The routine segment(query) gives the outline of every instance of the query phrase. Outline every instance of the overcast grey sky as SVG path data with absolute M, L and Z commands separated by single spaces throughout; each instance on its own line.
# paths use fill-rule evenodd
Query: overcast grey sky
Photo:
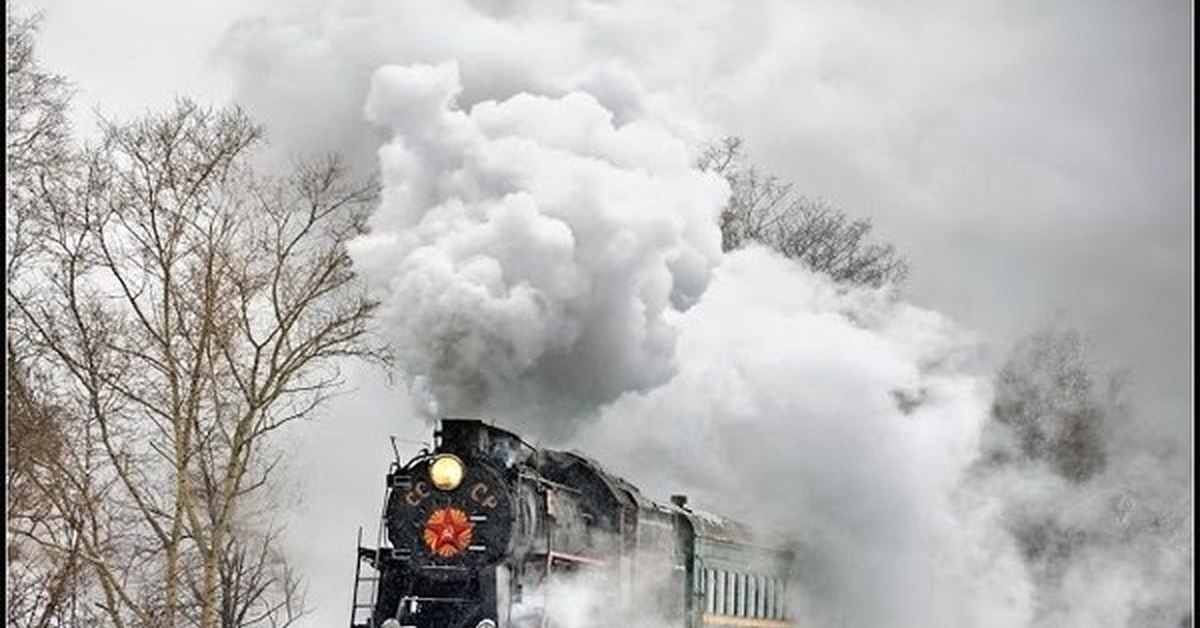
M 586 24 L 574 37 L 591 40 L 573 47 L 629 64 L 648 88 L 666 92 L 698 114 L 712 133 L 743 135 L 754 161 L 795 183 L 798 190 L 875 221 L 879 237 L 895 242 L 914 264 L 908 292 L 913 300 L 946 313 L 1000 345 L 1054 318 L 1092 332 L 1105 358 L 1133 367 L 1136 393 L 1158 419 L 1188 425 L 1192 355 L 1192 7 L 1183 1 L 1107 2 L 1064 0 L 1058 2 L 836 3 L 706 3 L 683 13 L 665 2 L 629 7 L 556 2 L 542 8 L 567 23 Z M 333 91 L 315 81 L 286 93 L 265 85 L 246 86 L 247 77 L 260 78 L 221 52 L 226 30 L 239 17 L 299 12 L 284 2 L 29 2 L 47 13 L 40 45 L 45 62 L 77 83 L 81 121 L 97 103 L 105 111 L 125 115 L 185 94 L 221 102 L 237 93 L 288 134 L 290 124 L 326 130 L 359 115 L 363 96 L 348 89 L 336 94 L 337 105 L 315 103 L 314 93 Z M 296 94 L 300 100 L 271 110 L 263 101 Z M 365 81 L 329 76 L 341 87 L 365 89 Z M 522 3 L 504 5 L 516 16 Z
M 25 1 L 46 13 L 38 49 L 45 65 L 76 83 L 79 125 L 86 126 L 91 106 L 121 117 L 167 103 L 176 93 L 216 102 L 237 99 L 263 120 L 276 141 L 294 148 L 337 147 L 369 161 L 383 136 L 362 118 L 371 72 L 382 63 L 456 59 L 462 71 L 464 105 L 564 81 L 595 88 L 613 111 L 647 112 L 692 140 L 740 134 L 753 161 L 796 185 L 798 192 L 875 221 L 877 237 L 894 243 L 912 261 L 908 300 L 946 315 L 975 334 L 994 357 L 1017 337 L 1055 319 L 1091 333 L 1102 359 L 1131 368 L 1136 419 L 1155 437 L 1169 437 L 1191 459 L 1193 346 L 1193 159 L 1192 4 L 1181 0 L 1017 2 L 678 2 L 352 3 L 89 1 Z M 377 417 L 361 433 L 347 434 L 325 425 L 320 436 L 356 450 L 391 428 Z M 375 384 L 372 395 L 352 402 L 360 415 L 400 401 Z M 346 481 L 373 468 L 357 463 L 319 482 Z M 572 79 L 583 63 L 602 69 Z

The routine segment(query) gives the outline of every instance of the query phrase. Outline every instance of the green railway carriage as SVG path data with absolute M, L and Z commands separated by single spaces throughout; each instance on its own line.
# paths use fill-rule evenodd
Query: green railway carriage
M 687 517 L 693 532 L 683 545 L 690 550 L 687 569 L 692 589 L 693 606 L 688 626 L 749 626 L 780 627 L 793 625 L 788 610 L 788 576 L 792 562 L 791 552 L 762 545 L 737 524 L 708 515 L 689 513 Z

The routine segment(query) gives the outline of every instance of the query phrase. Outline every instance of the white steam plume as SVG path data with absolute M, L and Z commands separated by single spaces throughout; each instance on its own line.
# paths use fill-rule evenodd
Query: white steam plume
M 393 138 L 379 151 L 385 186 L 382 205 L 372 219 L 372 234 L 357 241 L 351 252 L 358 266 L 383 292 L 381 319 L 407 372 L 420 378 L 429 393 L 432 414 L 488 414 L 527 428 L 543 427 L 553 433 L 555 422 L 584 414 L 628 391 L 646 389 L 670 378 L 675 333 L 667 318 L 698 300 L 721 253 L 715 219 L 728 193 L 722 178 L 696 170 L 686 145 L 658 125 L 640 120 L 615 125 L 612 113 L 584 91 L 554 97 L 520 94 L 499 102 L 484 101 L 462 112 L 454 100 L 462 88 L 456 64 L 381 67 L 373 78 L 366 116 L 391 130 Z

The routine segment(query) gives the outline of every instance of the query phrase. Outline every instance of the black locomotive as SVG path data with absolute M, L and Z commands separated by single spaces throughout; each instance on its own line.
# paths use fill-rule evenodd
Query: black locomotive
M 657 616 L 658 624 L 695 628 L 703 626 L 792 626 L 785 604 L 791 553 L 753 540 L 745 526 L 689 509 L 680 495 L 663 505 L 646 499 L 634 486 L 602 469 L 596 462 L 576 453 L 533 448 L 514 434 L 476 420 L 446 419 L 435 434 L 435 445 L 404 464 L 397 460 L 388 474 L 382 533 L 377 547 L 359 547 L 351 628 L 541 628 L 554 625 L 555 583 L 582 578 L 594 598 L 588 613 L 602 614 L 588 625 L 613 625 L 622 617 Z

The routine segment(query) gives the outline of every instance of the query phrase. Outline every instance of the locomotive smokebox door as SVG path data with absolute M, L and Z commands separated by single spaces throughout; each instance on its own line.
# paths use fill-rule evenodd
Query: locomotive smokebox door
M 467 577 L 479 568 L 499 562 L 508 551 L 512 529 L 512 506 L 509 492 L 501 476 L 489 467 L 447 452 L 413 464 L 407 471 L 411 481 L 405 489 L 391 492 L 387 508 L 387 536 L 394 547 L 409 550 L 413 565 L 433 579 L 457 579 Z

